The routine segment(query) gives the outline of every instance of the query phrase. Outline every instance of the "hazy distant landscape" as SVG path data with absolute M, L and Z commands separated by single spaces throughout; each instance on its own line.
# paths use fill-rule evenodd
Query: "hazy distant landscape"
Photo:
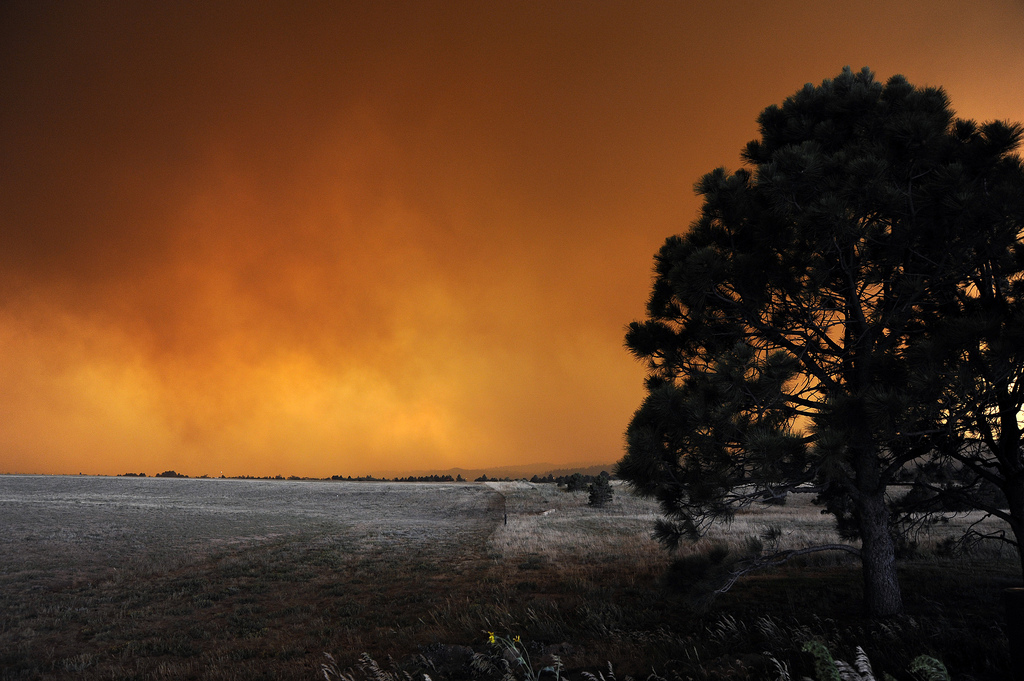
M 570 493 L 550 483 L 360 483 L 24 476 L 0 476 L 0 667 L 3 679 L 316 678 L 328 651 L 343 669 L 358 665 L 361 653 L 432 678 L 465 678 L 472 652 L 488 654 L 487 632 L 522 637 L 539 669 L 556 655 L 575 679 L 581 670 L 600 671 L 611 661 L 620 675 L 677 672 L 684 678 L 777 678 L 765 650 L 801 670 L 800 645 L 811 637 L 829 641 L 840 657 L 852 658 L 854 645 L 864 646 L 878 669 L 901 671 L 916 654 L 934 654 L 952 668 L 989 678 L 1007 665 L 997 589 L 1013 582 L 1015 558 L 993 546 L 968 557 L 943 557 L 940 543 L 966 520 L 932 526 L 905 563 L 910 618 L 883 628 L 859 615 L 860 568 L 842 557 L 824 555 L 794 567 L 748 577 L 708 606 L 684 586 L 701 560 L 684 561 L 665 577 L 673 558 L 647 536 L 658 513 L 652 503 L 632 497 L 619 485 L 613 502 L 605 508 L 588 507 L 586 493 Z M 757 507 L 682 556 L 699 557 L 716 545 L 737 549 L 772 523 L 785 527 L 784 540 L 793 544 L 826 538 L 832 527 L 807 495 L 795 495 L 785 506 Z

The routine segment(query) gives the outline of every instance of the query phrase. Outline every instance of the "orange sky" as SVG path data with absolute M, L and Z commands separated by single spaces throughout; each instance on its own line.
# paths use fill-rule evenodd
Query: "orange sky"
M 706 9 L 689 2 L 357 2 L 205 3 L 48 3 L 8 1 L 0 5 L 0 472 L 116 473 L 173 469 L 192 475 L 342 475 L 528 463 L 606 463 L 620 458 L 624 427 L 642 398 L 642 369 L 622 348 L 623 326 L 643 315 L 653 255 L 667 235 L 684 230 L 698 209 L 690 187 L 702 174 L 721 164 L 735 168 L 761 109 L 848 66 L 870 66 L 882 80 L 900 72 L 917 85 L 942 85 L 965 118 L 1024 120 L 1024 1 L 724 2 Z

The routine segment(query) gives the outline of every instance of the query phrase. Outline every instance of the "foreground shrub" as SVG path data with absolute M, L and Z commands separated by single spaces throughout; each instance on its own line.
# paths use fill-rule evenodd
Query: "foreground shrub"
M 501 636 L 488 631 L 489 650 L 484 653 L 474 653 L 468 671 L 472 679 L 493 679 L 503 681 L 538 681 L 542 678 L 558 681 L 562 679 L 563 663 L 557 656 L 551 656 L 551 665 L 534 664 L 525 645 L 518 636 Z M 875 675 L 870 660 L 862 647 L 857 647 L 853 665 L 834 658 L 826 645 L 818 640 L 804 642 L 801 650 L 812 658 L 815 678 L 804 677 L 799 681 L 897 681 L 892 675 L 884 672 L 880 677 Z M 365 652 L 356 666 L 364 679 L 375 681 L 434 681 L 429 674 L 419 671 L 416 676 L 402 669 L 389 657 L 391 670 L 384 669 Z M 911 662 L 907 671 L 918 681 L 950 681 L 949 673 L 941 661 L 926 655 L 920 655 Z M 331 654 L 324 653 L 328 661 L 320 666 L 325 680 L 358 681 L 353 670 L 342 671 Z M 601 669 L 595 672 L 581 671 L 580 676 L 588 681 L 617 681 L 613 665 L 607 662 L 607 675 Z M 766 653 L 777 670 L 777 681 L 793 681 L 788 664 Z M 652 671 L 646 681 L 665 681 L 663 677 Z M 633 677 L 627 675 L 623 681 L 634 681 Z
M 851 665 L 841 660 L 834 660 L 826 645 L 817 641 L 809 641 L 803 645 L 803 651 L 809 653 L 814 659 L 816 681 L 877 681 L 870 662 L 862 647 L 857 646 L 854 664 Z M 908 671 L 923 681 L 949 681 L 950 677 L 944 665 L 938 660 L 929 656 L 921 655 L 914 659 Z M 776 662 L 780 672 L 779 681 L 791 681 L 786 666 Z M 884 672 L 880 681 L 895 681 L 894 677 Z

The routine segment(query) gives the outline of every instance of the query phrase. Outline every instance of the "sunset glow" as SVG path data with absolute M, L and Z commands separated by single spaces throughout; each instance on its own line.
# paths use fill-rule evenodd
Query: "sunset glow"
M 923 1 L 729 3 L 698 9 L 694 3 L 411 2 L 407 3 L 239 3 L 5 3 L 0 10 L 0 473 L 154 473 L 171 468 L 190 475 L 355 475 L 539 463 L 611 463 L 621 456 L 623 431 L 642 398 L 643 369 L 622 348 L 623 327 L 644 314 L 653 255 L 667 235 L 685 230 L 698 211 L 692 183 L 718 165 L 735 168 L 761 109 L 850 66 L 946 89 L 959 116 L 1024 121 L 1024 4 L 1016 0 L 964 3 Z

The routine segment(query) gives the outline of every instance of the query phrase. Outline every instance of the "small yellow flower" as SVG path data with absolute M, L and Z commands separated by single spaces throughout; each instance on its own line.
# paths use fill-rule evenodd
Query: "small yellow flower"
M 492 632 L 488 632 L 489 637 L 488 642 L 493 645 L 496 641 L 495 634 Z
M 513 640 L 516 643 L 520 643 L 521 640 L 519 635 L 516 635 Z

